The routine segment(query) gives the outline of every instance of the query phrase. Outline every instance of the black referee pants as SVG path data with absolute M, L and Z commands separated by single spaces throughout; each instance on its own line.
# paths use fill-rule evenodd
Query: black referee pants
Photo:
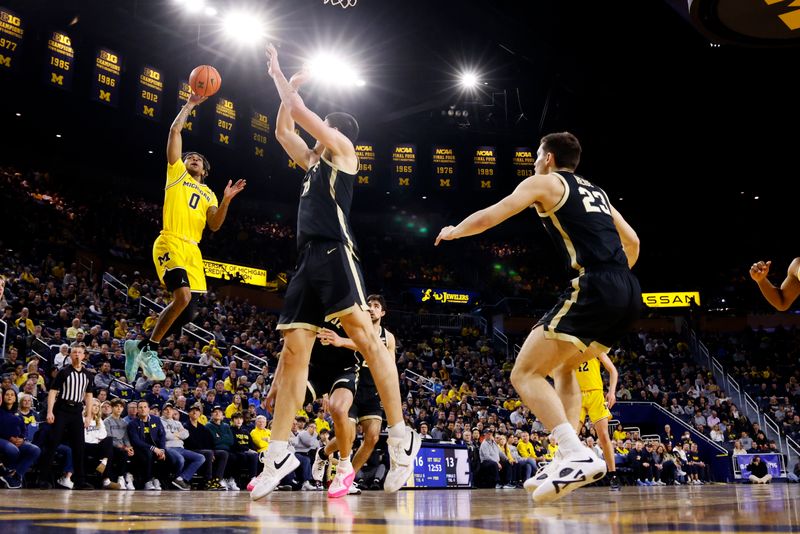
M 84 458 L 85 444 L 83 413 L 83 403 L 73 406 L 62 405 L 57 402 L 54 411 L 54 422 L 51 426 L 43 453 L 40 458 L 41 476 L 44 481 L 51 482 L 52 474 L 52 464 L 56 449 L 62 441 L 69 446 L 72 452 L 74 470 L 73 481 L 76 485 L 85 482 Z

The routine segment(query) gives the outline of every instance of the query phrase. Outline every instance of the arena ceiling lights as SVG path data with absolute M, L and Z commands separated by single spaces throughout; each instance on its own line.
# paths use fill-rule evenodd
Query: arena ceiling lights
M 226 36 L 231 39 L 241 44 L 249 45 L 253 45 L 261 42 L 266 35 L 265 27 L 261 19 L 253 14 L 242 11 L 233 11 L 224 15 L 223 22 L 223 29 Z
M 321 52 L 315 56 L 308 62 L 307 66 L 313 79 L 323 84 L 344 87 L 362 87 L 366 85 L 365 81 L 358 73 L 356 69 L 343 58 L 325 52 Z

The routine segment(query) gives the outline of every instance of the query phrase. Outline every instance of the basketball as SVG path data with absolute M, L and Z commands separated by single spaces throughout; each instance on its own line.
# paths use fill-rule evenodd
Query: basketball
M 207 65 L 202 65 L 195 68 L 191 73 L 189 79 L 189 84 L 194 94 L 205 97 L 209 97 L 217 93 L 221 86 L 221 77 L 219 73 L 213 66 Z

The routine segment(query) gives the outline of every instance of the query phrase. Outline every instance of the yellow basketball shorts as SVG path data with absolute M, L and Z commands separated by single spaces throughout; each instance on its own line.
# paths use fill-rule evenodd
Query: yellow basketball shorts
M 155 241 L 153 247 L 153 260 L 159 278 L 169 291 L 173 292 L 181 287 L 189 287 L 192 292 L 206 292 L 207 288 L 201 252 L 198 246 L 177 237 L 161 234 Z
M 603 419 L 611 419 L 611 414 L 606 405 L 605 397 L 602 390 L 592 390 L 588 391 L 582 391 L 582 396 L 580 422 L 584 422 L 587 414 L 592 424 Z

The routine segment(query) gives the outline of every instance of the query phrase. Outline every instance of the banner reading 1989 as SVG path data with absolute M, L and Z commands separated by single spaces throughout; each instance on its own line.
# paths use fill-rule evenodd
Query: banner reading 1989
M 113 107 L 117 107 L 119 101 L 121 66 L 121 57 L 115 52 L 106 48 L 99 48 L 96 53 L 92 87 L 92 100 Z
M 23 26 L 21 18 L 11 11 L 0 6 L 0 71 L 15 70 L 21 57 L 21 48 L 24 32 Z
M 433 171 L 435 187 L 442 190 L 451 190 L 455 188 L 456 184 L 456 161 L 454 148 L 450 147 L 434 146 L 432 155 Z
M 252 138 L 254 146 L 254 154 L 256 157 L 263 158 L 270 130 L 269 121 L 267 116 L 253 109 L 251 117 L 251 122 Z
M 355 151 L 359 161 L 359 167 L 355 184 L 359 186 L 372 186 L 375 182 L 374 170 L 376 159 L 374 145 L 370 143 L 360 143 L 355 146 Z
M 74 67 L 74 50 L 69 36 L 61 32 L 57 31 L 53 33 L 48 41 L 47 50 L 48 54 L 45 72 L 45 82 L 56 87 L 63 89 L 70 89 Z
M 186 103 L 192 92 L 187 80 L 182 80 L 179 84 L 177 108 L 178 108 L 178 113 Z M 194 107 L 190 113 L 187 119 L 183 129 L 184 132 L 194 133 L 197 129 L 199 120 L 197 112 L 197 107 Z
M 220 97 L 217 101 L 215 108 L 214 138 L 214 142 L 221 145 L 229 147 L 233 147 L 234 143 L 234 129 L 236 118 L 236 112 L 233 101 Z
M 393 187 L 400 189 L 409 189 L 413 187 L 414 178 L 416 167 L 416 146 L 411 144 L 403 144 L 394 146 L 392 153 L 392 172 L 391 172 Z
M 535 160 L 535 154 L 531 148 L 527 147 L 517 147 L 514 152 L 513 161 L 514 173 L 517 178 L 526 178 L 535 174 L 535 170 L 534 166 Z
M 493 190 L 496 186 L 497 161 L 496 154 L 496 147 L 483 146 L 476 149 L 473 160 L 475 169 L 476 183 L 475 181 L 476 189 L 485 190 Z
M 143 117 L 157 122 L 160 118 L 163 96 L 163 81 L 162 72 L 150 66 L 144 66 L 142 71 L 139 76 L 137 89 L 138 93 L 137 98 L 137 114 Z

